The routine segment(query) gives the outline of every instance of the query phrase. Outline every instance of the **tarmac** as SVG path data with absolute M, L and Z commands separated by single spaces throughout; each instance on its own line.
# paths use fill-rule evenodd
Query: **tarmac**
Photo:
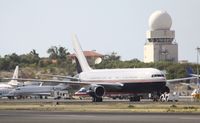
M 116 112 L 110 113 L 106 113 L 100 112 L 102 113 L 90 112 L 60 112 L 32 111 L 26 111 L 12 110 L 8 111 L 8 110 L 5 111 L 1 110 L 0 113 L 0 123 L 40 123 L 56 123 L 54 122 L 63 123 L 199 123 L 200 119 L 200 114 L 198 113 L 114 113 Z
M 89 112 L 85 111 L 79 112 L 71 112 L 55 110 L 51 111 L 39 110 L 25 110 L 21 109 L 19 110 L 0 110 L 0 123 L 42 123 L 56 123 L 54 122 L 63 123 L 199 123 L 200 121 L 200 113 L 172 113 L 174 112 L 166 113 L 147 113 L 125 112 Z M 76 105 L 85 104 L 92 104 L 91 100 L 64 100 L 42 99 L 44 100 L 39 99 L 35 99 L 15 100 L 1 99 L 0 101 L 0 105 L 3 106 L 4 104 L 13 105 L 18 104 L 22 105 L 42 103 L 53 103 L 57 102 L 67 104 L 78 104 Z M 109 100 L 104 100 L 106 101 L 100 104 L 112 104 L 119 103 L 119 102 L 123 104 L 137 104 L 141 105 L 150 104 L 154 104 L 152 101 L 148 100 L 142 100 L 141 102 L 137 102 L 131 103 L 127 100 L 111 100 L 107 99 Z M 189 105 L 193 104 L 198 106 L 200 103 L 198 102 L 193 102 L 190 100 L 183 100 L 179 102 L 169 102 L 163 103 L 167 105 L 180 104 Z M 160 103 L 155 103 L 155 105 L 159 104 Z

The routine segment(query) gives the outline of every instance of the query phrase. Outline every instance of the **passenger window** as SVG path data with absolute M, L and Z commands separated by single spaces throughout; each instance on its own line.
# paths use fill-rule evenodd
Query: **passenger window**
M 162 74 L 156 74 L 152 75 L 152 77 L 164 77 L 164 75 Z

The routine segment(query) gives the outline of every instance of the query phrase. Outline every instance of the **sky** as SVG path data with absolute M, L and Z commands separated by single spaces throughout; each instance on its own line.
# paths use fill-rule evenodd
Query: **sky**
M 111 52 L 115 52 L 122 57 L 122 60 L 128 60 L 136 58 L 143 61 L 143 48 L 146 41 L 146 31 L 149 30 L 148 21 L 150 15 L 157 10 L 164 10 L 168 12 L 172 19 L 172 25 L 171 30 L 175 30 L 175 39 L 178 44 L 179 60 L 187 60 L 190 62 L 197 62 L 197 57 L 195 48 L 200 45 L 200 0 L 0 0 L 0 56 L 7 54 L 17 53 L 19 55 L 28 53 L 34 49 L 39 53 L 40 57 L 48 56 L 47 49 L 53 46 L 62 46 L 68 49 L 68 51 L 72 53 L 73 51 L 71 39 L 71 34 L 76 33 L 82 46 L 83 50 L 95 50 L 100 53 L 105 54 L 110 54 Z

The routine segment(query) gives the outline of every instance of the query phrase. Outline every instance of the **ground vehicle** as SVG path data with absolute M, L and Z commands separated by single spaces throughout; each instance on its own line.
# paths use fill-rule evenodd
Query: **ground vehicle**
M 198 88 L 199 89 L 194 89 L 192 93 L 191 94 L 192 97 L 194 101 L 196 101 L 200 100 L 200 89 Z
M 173 101 L 177 102 L 179 99 L 179 94 L 176 92 L 172 92 L 174 93 L 165 93 L 160 96 L 160 101 L 165 102 L 173 102 Z

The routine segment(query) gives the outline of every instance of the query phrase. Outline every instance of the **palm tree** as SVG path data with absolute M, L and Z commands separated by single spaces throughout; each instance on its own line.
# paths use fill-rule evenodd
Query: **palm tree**
M 47 50 L 47 53 L 50 54 L 49 57 L 51 59 L 57 59 L 59 55 L 58 52 L 58 48 L 55 46 L 53 46 Z

